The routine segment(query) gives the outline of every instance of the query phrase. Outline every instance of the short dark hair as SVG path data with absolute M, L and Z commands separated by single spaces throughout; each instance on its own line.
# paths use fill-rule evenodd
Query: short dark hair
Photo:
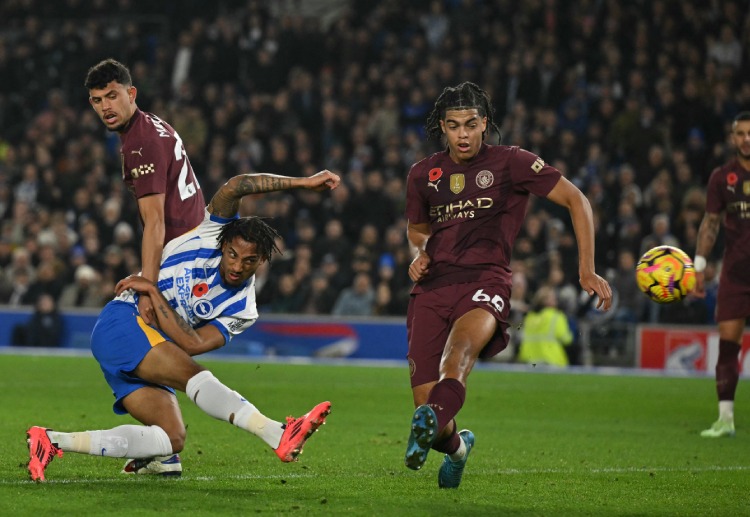
M 239 236 L 246 241 L 256 244 L 258 253 L 264 261 L 270 261 L 273 253 L 281 253 L 274 240 L 281 235 L 273 228 L 263 221 L 260 217 L 253 216 L 234 219 L 223 227 L 217 239 L 221 249 L 225 245 L 223 244 L 232 242 L 234 238 Z
M 109 58 L 104 60 L 93 66 L 88 70 L 84 85 L 88 89 L 100 89 L 106 87 L 106 85 L 113 81 L 128 87 L 132 86 L 132 79 L 129 69 L 121 63 L 113 59 Z
M 494 111 L 488 94 L 476 84 L 468 81 L 453 87 L 446 87 L 436 101 L 433 109 L 428 116 L 425 127 L 428 137 L 439 139 L 443 136 L 440 121 L 445 119 L 446 110 L 477 109 L 481 117 L 487 117 L 488 129 L 494 129 L 502 139 L 501 131 L 494 121 Z
M 746 121 L 750 120 L 750 111 L 743 111 L 739 113 L 738 113 L 733 120 L 733 124 L 734 123 L 741 121 Z

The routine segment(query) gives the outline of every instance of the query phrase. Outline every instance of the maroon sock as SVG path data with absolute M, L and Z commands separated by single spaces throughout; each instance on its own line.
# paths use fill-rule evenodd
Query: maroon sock
M 433 444 L 432 449 L 442 453 L 448 454 L 452 454 L 457 451 L 460 445 L 460 436 L 456 431 L 456 427 L 454 422 L 452 434 L 448 437 Z
M 438 431 L 442 431 L 445 426 L 449 424 L 460 410 L 464 403 L 466 391 L 462 383 L 456 379 L 448 378 L 437 383 L 430 392 L 426 403 L 436 414 L 438 422 Z
M 716 367 L 716 387 L 719 401 L 733 401 L 734 399 L 739 377 L 739 361 L 738 354 L 741 348 L 740 344 L 727 340 L 721 339 L 719 343 L 719 355 Z

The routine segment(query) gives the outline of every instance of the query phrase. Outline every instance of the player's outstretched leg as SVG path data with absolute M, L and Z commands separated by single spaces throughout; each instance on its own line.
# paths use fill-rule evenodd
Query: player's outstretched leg
M 143 459 L 129 459 L 124 466 L 121 472 L 125 474 L 154 475 L 167 476 L 181 476 L 182 472 L 182 466 L 180 457 L 177 453 L 171 455 L 154 457 Z
M 29 459 L 28 468 L 30 476 L 33 481 L 45 481 L 45 469 L 54 458 L 55 456 L 62 457 L 64 452 L 52 443 L 47 434 L 47 429 L 42 427 L 34 426 L 27 430 L 27 442 L 29 450 Z
M 410 435 L 409 436 L 405 458 L 405 465 L 412 470 L 419 470 L 424 465 L 428 453 L 437 436 L 439 430 L 437 417 L 434 411 L 428 405 L 422 405 L 417 407 L 413 415 Z
M 324 422 L 331 410 L 331 403 L 327 401 L 318 404 L 308 413 L 298 418 L 287 417 L 287 422 L 280 442 L 275 451 L 282 462 L 288 462 L 297 461 L 298 456 L 302 453 L 303 447 L 306 441 Z
M 716 422 L 714 422 L 710 428 L 701 432 L 701 436 L 709 438 L 730 437 L 735 437 L 735 430 L 733 421 L 719 418 Z
M 440 488 L 456 488 L 460 485 L 464 469 L 470 453 L 474 445 L 475 439 L 473 433 L 469 430 L 463 430 L 459 432 L 459 436 L 465 446 L 465 451 L 462 457 L 455 460 L 451 459 L 451 455 L 446 454 L 438 474 L 438 483 Z

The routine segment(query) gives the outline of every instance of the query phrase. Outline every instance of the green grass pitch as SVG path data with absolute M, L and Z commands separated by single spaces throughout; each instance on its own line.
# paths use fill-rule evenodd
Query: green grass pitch
M 747 377 L 739 381 L 735 439 L 704 440 L 697 434 L 717 417 L 713 378 L 625 376 L 477 369 L 470 378 L 466 403 L 459 417 L 459 426 L 474 430 L 476 444 L 459 490 L 439 490 L 435 479 L 442 456 L 433 450 L 421 472 L 406 470 L 402 462 L 412 409 L 406 368 L 239 362 L 204 362 L 224 383 L 246 396 L 267 415 L 276 419 L 303 413 L 319 401 L 330 400 L 334 407 L 326 425 L 310 439 L 298 463 L 282 464 L 260 440 L 228 424 L 210 418 L 179 394 L 188 433 L 182 478 L 168 479 L 120 475 L 122 460 L 67 453 L 47 467 L 47 483 L 39 484 L 27 480 L 25 429 L 34 424 L 65 431 L 110 428 L 133 420 L 111 413 L 112 396 L 92 358 L 1 355 L 0 362 L 0 508 L 3 515 L 257 515 L 579 515 L 750 515 L 750 428 Z

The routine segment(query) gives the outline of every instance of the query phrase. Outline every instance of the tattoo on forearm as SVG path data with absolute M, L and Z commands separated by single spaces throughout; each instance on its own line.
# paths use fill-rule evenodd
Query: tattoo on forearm
M 240 197 L 250 194 L 254 194 L 274 191 L 287 189 L 291 187 L 291 179 L 282 177 L 260 174 L 262 175 L 243 175 L 233 195 Z
M 719 225 L 718 221 L 710 221 L 707 227 L 707 233 L 706 238 L 713 244 L 718 236 L 719 230 Z
M 157 307 L 165 319 L 169 319 L 171 315 L 175 320 L 178 325 L 182 331 L 190 335 L 197 335 L 192 327 L 170 306 L 166 306 L 160 303 Z
M 707 218 L 702 221 L 699 229 L 697 243 L 697 254 L 707 254 L 710 252 L 714 245 L 720 230 L 720 219 L 716 217 Z
M 292 187 L 292 179 L 290 178 L 263 174 L 245 174 L 240 177 L 236 184 L 226 184 L 227 189 L 222 188 L 214 197 L 210 203 L 209 210 L 213 213 L 220 216 L 230 217 L 236 214 L 239 208 L 239 203 L 242 197 L 246 195 L 262 193 L 288 189 Z

